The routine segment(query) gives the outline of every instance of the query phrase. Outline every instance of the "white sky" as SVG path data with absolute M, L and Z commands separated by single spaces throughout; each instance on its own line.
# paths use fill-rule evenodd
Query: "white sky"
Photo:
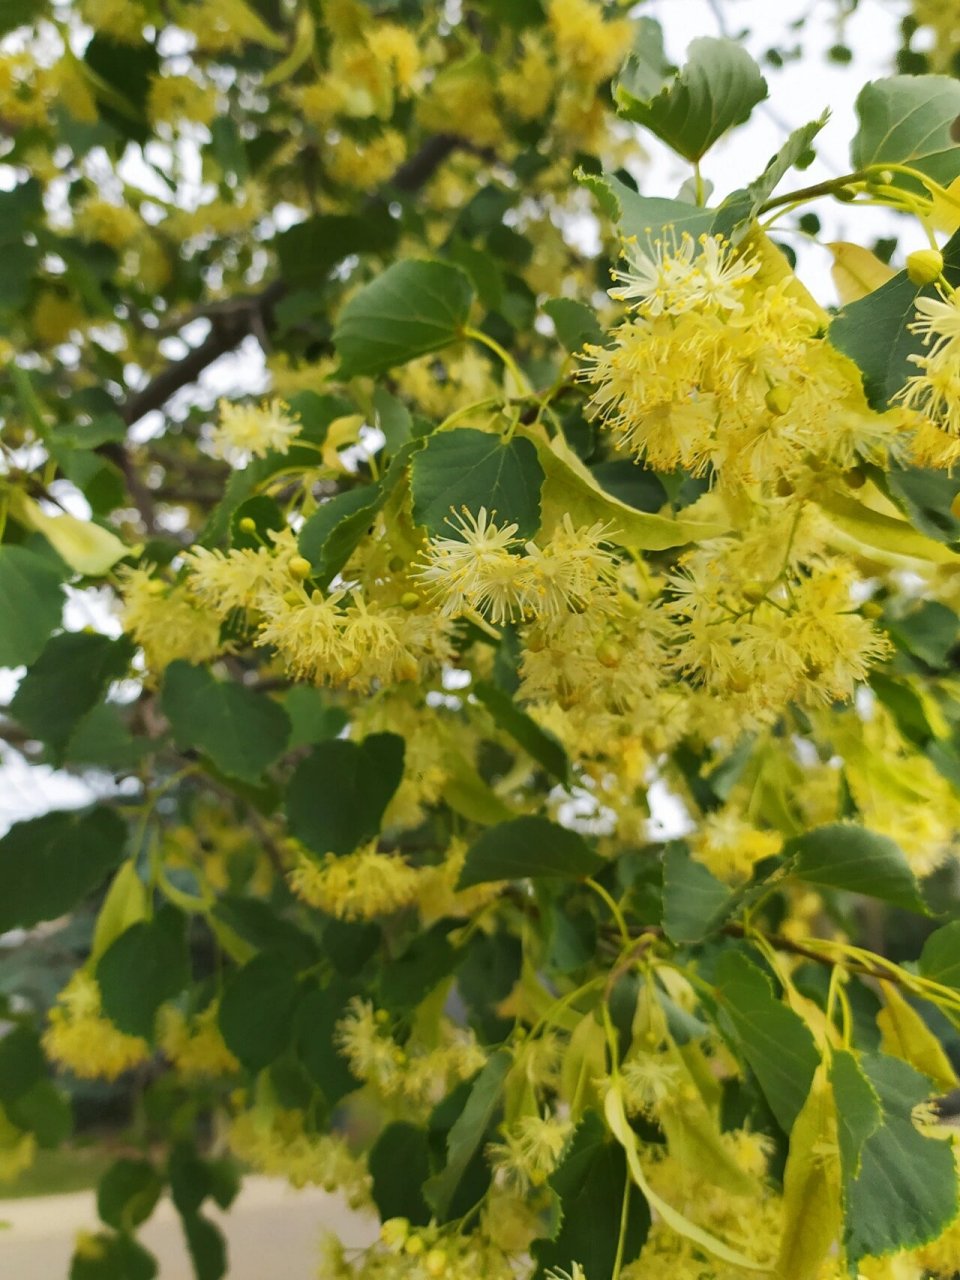
M 781 189 L 813 183 L 849 171 L 849 143 L 857 128 L 853 100 L 864 81 L 892 74 L 900 21 L 909 8 L 905 0 L 862 0 L 841 31 L 836 23 L 842 0 L 648 0 L 635 12 L 658 18 L 664 28 L 666 51 L 673 62 L 681 63 L 686 45 L 697 36 L 750 32 L 743 43 L 761 63 L 770 88 L 770 98 L 755 111 L 749 123 L 717 144 L 703 165 L 704 176 L 716 183 L 715 199 L 757 177 L 791 129 L 815 118 L 829 105 L 832 118 L 816 140 L 817 161 L 800 176 L 788 174 Z M 0 751 L 0 833 L 18 819 L 41 813 L 53 805 L 61 808 L 85 804 L 108 784 L 104 777 L 87 782 L 52 770 L 28 767 L 14 751 Z M 927 243 L 920 229 L 884 210 L 854 208 L 824 199 L 813 206 L 822 220 L 825 240 L 853 239 L 868 244 L 873 237 L 900 233 L 900 254 Z M 200 383 L 207 395 L 261 390 L 265 384 L 264 360 L 259 345 L 251 338 L 236 352 L 222 358 L 207 370 Z M 690 173 L 688 166 L 646 134 L 641 145 L 649 158 L 634 165 L 644 194 L 673 195 Z M 799 274 L 823 304 L 835 302 L 828 252 L 796 237 L 790 239 L 800 257 Z M 681 817 L 671 796 L 654 791 L 654 817 L 668 834 L 679 828 Z M 797 38 L 803 44 L 803 58 L 777 69 L 762 63 L 762 55 L 769 47 L 789 48 Z M 854 50 L 854 63 L 846 66 L 827 61 L 825 51 L 840 38 Z M 0 671 L 0 705 L 10 697 L 20 672 Z M 807 14 L 807 25 L 793 37 L 790 23 Z M 67 625 L 85 626 L 90 619 L 77 615 Z M 143 422 L 146 436 L 153 424 Z

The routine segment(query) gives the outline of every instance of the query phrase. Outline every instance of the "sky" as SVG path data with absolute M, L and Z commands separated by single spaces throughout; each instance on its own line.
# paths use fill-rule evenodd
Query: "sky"
M 855 95 L 865 81 L 891 74 L 900 21 L 909 7 L 904 0 L 865 0 L 838 26 L 843 0 L 647 0 L 636 12 L 656 17 L 664 28 L 667 55 L 681 63 L 686 44 L 697 35 L 745 35 L 743 44 L 760 60 L 770 88 L 770 98 L 755 111 L 750 123 L 719 142 L 704 161 L 703 175 L 716 184 L 715 199 L 757 177 L 791 129 L 817 117 L 828 106 L 832 117 L 816 142 L 817 160 L 800 178 L 788 176 L 784 184 L 807 185 L 849 171 L 849 143 L 856 130 Z M 110 788 L 108 777 L 80 779 L 43 767 L 29 767 L 13 749 L 0 750 L 0 833 L 14 821 L 57 807 L 77 807 Z M 822 220 L 826 240 L 854 239 L 864 243 L 895 230 L 901 235 L 900 254 L 927 244 L 921 230 L 881 209 L 860 209 L 824 200 L 814 207 Z M 208 397 L 262 390 L 266 384 L 262 350 L 253 338 L 209 368 L 200 383 Z M 689 167 L 648 135 L 642 136 L 633 166 L 645 194 L 673 195 L 690 174 Z M 791 240 L 799 256 L 798 273 L 822 304 L 835 303 L 829 252 L 801 239 Z M 808 20 L 800 33 L 805 56 L 776 70 L 761 60 L 769 47 L 788 48 L 794 41 L 789 24 L 806 14 Z M 86 626 L 94 616 L 103 630 L 103 604 L 74 592 L 65 619 L 70 629 Z M 662 832 L 675 833 L 683 818 L 666 789 L 658 786 L 651 795 L 655 819 Z M 829 61 L 824 54 L 840 39 L 854 50 L 854 63 L 846 66 Z M 21 672 L 0 671 L 0 705 L 10 697 Z M 140 429 L 150 435 L 160 424 L 145 420 Z

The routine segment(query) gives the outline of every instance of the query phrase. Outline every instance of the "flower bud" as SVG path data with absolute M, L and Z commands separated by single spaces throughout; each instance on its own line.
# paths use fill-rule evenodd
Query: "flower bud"
M 877 602 L 872 600 L 867 600 L 861 606 L 860 611 L 863 617 L 872 620 L 876 620 L 883 616 L 883 610 L 881 605 Z
M 911 282 L 918 286 L 928 285 L 935 282 L 943 273 L 944 261 L 941 253 L 935 249 L 926 249 L 912 252 L 907 256 L 906 263 L 907 274 Z
M 757 580 L 752 580 L 744 584 L 742 588 L 742 595 L 747 602 L 754 605 L 758 604 L 766 598 L 767 592 L 763 584 Z
M 410 1229 L 410 1223 L 407 1218 L 390 1218 L 382 1224 L 380 1231 L 380 1238 L 385 1246 L 395 1252 L 402 1248 L 408 1237 Z
M 596 647 L 596 656 L 599 663 L 609 669 L 615 669 L 620 665 L 623 655 L 621 647 L 612 639 L 607 638 L 601 641 Z
M 786 384 L 780 383 L 771 387 L 765 397 L 765 405 L 769 412 L 775 416 L 782 416 L 789 410 L 794 398 L 793 392 Z
M 416 591 L 407 591 L 400 597 L 400 605 L 406 611 L 411 612 L 418 608 L 421 602 L 421 597 Z
M 444 1276 L 447 1270 L 447 1256 L 444 1250 L 434 1248 L 429 1251 L 424 1259 L 423 1267 L 429 1277 L 435 1278 Z
M 848 487 L 852 489 L 861 489 L 866 482 L 867 476 L 861 467 L 851 467 L 844 474 L 844 480 Z
M 248 516 L 244 516 L 238 522 L 238 527 L 239 531 L 245 534 L 256 534 L 257 528 L 255 520 Z
M 298 555 L 291 558 L 289 565 L 289 571 L 294 578 L 302 581 L 311 575 L 312 571 L 312 566 L 309 560 L 302 556 Z

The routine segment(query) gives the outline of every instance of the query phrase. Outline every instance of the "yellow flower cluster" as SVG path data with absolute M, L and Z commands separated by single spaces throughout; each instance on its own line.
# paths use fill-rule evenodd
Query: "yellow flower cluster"
M 100 991 L 95 979 L 86 969 L 78 969 L 58 996 L 57 1002 L 50 1011 L 48 1025 L 43 1035 L 43 1047 L 50 1060 L 81 1078 L 112 1080 L 149 1059 L 151 1050 L 144 1039 L 122 1033 L 102 1013 Z
M 532 1188 L 542 1186 L 555 1169 L 573 1130 L 572 1122 L 554 1115 L 527 1114 L 512 1123 L 501 1126 L 503 1141 L 487 1145 L 487 1156 L 501 1183 L 519 1195 L 525 1194 Z
M 495 623 L 512 622 L 524 617 L 557 618 L 571 612 L 603 609 L 615 571 L 615 560 L 604 545 L 609 534 L 608 526 L 598 522 L 588 528 L 576 529 L 567 514 L 543 548 L 533 541 L 522 542 L 513 523 L 499 528 L 483 506 L 475 516 L 466 509 L 449 520 L 456 536 L 431 539 L 423 554 L 424 566 L 417 572 L 431 596 L 439 602 L 442 616 L 453 617 L 472 612 L 482 613 Z M 514 554 L 522 548 L 524 555 Z
M 698 475 L 712 469 L 721 485 L 775 484 L 803 473 L 811 455 L 845 468 L 860 454 L 872 455 L 902 428 L 899 416 L 872 414 L 864 399 L 858 372 L 823 336 L 823 318 L 811 299 L 804 299 L 790 273 L 781 274 L 749 250 L 738 254 L 723 239 L 705 236 L 696 242 L 685 232 L 646 245 L 626 245 L 630 266 L 612 295 L 632 304 L 630 316 L 614 330 L 612 347 L 586 346 L 589 361 L 580 375 L 595 387 L 591 404 L 619 445 L 661 472 L 683 467 Z
M 329 1192 L 341 1192 L 353 1208 L 365 1207 L 369 1202 L 370 1179 L 363 1159 L 353 1155 L 344 1139 L 330 1134 L 311 1131 L 303 1112 L 298 1110 L 258 1106 L 237 1115 L 231 1123 L 228 1138 L 231 1149 L 237 1157 L 264 1174 L 286 1178 L 294 1187 L 319 1186 Z
M 296 866 L 290 875 L 290 885 L 296 895 L 310 906 L 344 920 L 367 920 L 396 912 L 416 901 L 419 887 L 419 872 L 399 856 L 377 852 L 377 841 L 350 854 L 338 856 L 329 853 L 320 861 L 303 853 L 299 854 Z
M 413 1227 L 406 1218 L 392 1218 L 383 1223 L 380 1244 L 348 1258 L 342 1243 L 332 1234 L 323 1237 L 323 1258 L 319 1275 L 324 1280 L 478 1280 L 516 1280 L 517 1272 L 510 1258 L 497 1246 L 477 1232 L 469 1233 L 442 1226 Z
M 339 185 L 363 189 L 380 185 L 392 176 L 400 166 L 406 155 L 406 141 L 404 136 L 396 130 L 386 130 L 378 136 L 364 142 L 349 136 L 342 136 L 325 151 L 324 158 L 326 169 L 332 181 Z
M 142 232 L 143 224 L 138 214 L 129 206 L 117 204 L 92 195 L 75 208 L 75 229 L 80 238 L 104 243 L 115 249 L 123 249 Z
M 921 371 L 910 377 L 897 396 L 907 408 L 922 416 L 913 444 L 913 456 L 922 465 L 950 468 L 960 459 L 960 303 L 954 291 L 941 282 L 939 298 L 918 297 L 915 304 L 916 319 L 907 327 L 921 337 L 928 350 L 924 355 L 911 355 L 907 358 Z
M 933 40 L 927 55 L 930 60 L 931 70 L 952 75 L 955 71 L 956 52 L 960 44 L 960 10 L 954 0 L 913 0 L 912 15 L 918 26 L 932 28 Z
M 431 1045 L 421 1042 L 415 1031 L 402 1047 L 392 1037 L 387 1012 L 374 1009 L 371 1002 L 355 997 L 335 1030 L 335 1043 L 356 1077 L 370 1085 L 383 1098 L 401 1099 L 407 1108 L 425 1116 L 458 1083 L 472 1077 L 484 1065 L 486 1058 L 470 1030 L 459 1028 L 443 1017 Z
M 690 839 L 691 849 L 696 859 L 705 864 L 717 878 L 734 885 L 742 883 L 749 879 L 756 863 L 779 853 L 784 839 L 778 832 L 758 829 L 739 812 L 735 806 L 729 805 L 712 813 L 706 814 Z
M 170 584 L 152 576 L 151 569 L 124 567 L 120 580 L 122 604 L 121 617 L 123 627 L 142 648 L 148 669 L 153 674 L 161 673 L 171 662 L 180 659 L 199 664 L 210 660 L 221 651 L 219 620 L 208 611 L 199 607 L 188 587 L 183 584 Z
M 151 79 L 147 102 L 147 109 L 150 120 L 154 123 L 176 124 L 182 120 L 205 125 L 211 124 L 217 115 L 217 92 L 214 85 L 200 83 L 188 75 L 156 75 Z
M 257 405 L 221 400 L 219 404 L 219 420 L 212 435 L 211 444 L 216 456 L 227 458 L 236 465 L 245 462 L 249 456 L 263 458 L 271 451 L 285 454 L 302 429 L 298 418 L 291 416 L 287 406 L 279 399 Z
M 136 44 L 141 41 L 144 27 L 149 21 L 146 6 L 139 0 L 81 0 L 80 11 L 81 17 L 96 30 L 106 32 L 111 39 L 121 43 Z
M 240 1070 L 240 1065 L 223 1040 L 218 1024 L 218 1004 L 216 1000 L 198 1013 L 189 1018 L 174 1006 L 166 1005 L 161 1008 L 159 1016 L 158 1041 L 163 1052 L 170 1061 L 179 1075 L 188 1080 L 194 1080 L 232 1075 Z

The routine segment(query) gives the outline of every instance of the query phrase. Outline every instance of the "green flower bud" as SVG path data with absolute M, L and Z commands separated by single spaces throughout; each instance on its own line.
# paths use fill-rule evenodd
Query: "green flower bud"
M 296 579 L 301 581 L 309 577 L 312 572 L 312 566 L 309 560 L 302 556 L 298 555 L 291 558 L 289 565 L 289 569 L 292 576 Z
M 942 255 L 937 249 L 926 249 L 912 252 L 907 256 L 906 263 L 907 274 L 911 282 L 918 286 L 928 285 L 939 279 L 943 272 L 944 263 Z
M 245 516 L 240 519 L 238 523 L 238 528 L 241 533 L 250 534 L 256 533 L 257 529 L 256 522 L 251 517 Z

